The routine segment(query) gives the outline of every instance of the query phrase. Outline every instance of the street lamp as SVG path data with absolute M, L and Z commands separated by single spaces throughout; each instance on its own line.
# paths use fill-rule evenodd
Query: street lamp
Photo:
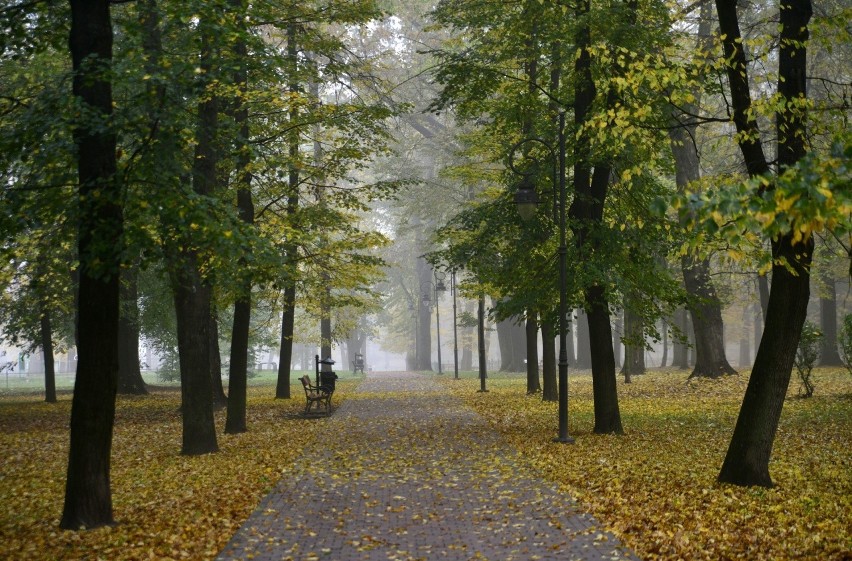
M 430 292 L 434 289 L 435 298 L 436 320 L 437 342 L 438 368 L 439 374 L 443 374 L 441 361 L 442 361 L 441 351 L 440 330 L 439 303 L 439 292 L 443 292 L 447 290 L 443 281 L 446 277 L 446 273 L 439 271 L 433 272 L 435 282 L 427 281 L 421 282 L 422 300 L 423 304 L 427 306 L 431 306 L 431 297 Z M 428 290 L 423 290 L 424 284 Z
M 520 172 L 515 168 L 513 158 L 514 152 L 524 144 L 534 142 L 542 145 L 547 148 L 553 161 L 553 185 L 558 187 L 558 219 L 560 239 L 559 254 L 559 335 L 560 346 L 558 365 L 558 410 L 559 432 L 556 442 L 573 443 L 574 439 L 568 433 L 568 370 L 567 347 L 567 257 L 566 230 L 566 201 L 565 162 L 566 154 L 564 128 L 565 124 L 565 115 L 563 111 L 559 114 L 558 137 L 558 153 L 550 143 L 538 138 L 530 138 L 524 139 L 514 145 L 509 154 L 509 168 L 523 177 L 516 190 L 515 201 L 522 219 L 530 219 L 535 213 L 535 205 L 539 202 L 530 172 Z M 558 174 L 556 167 L 558 155 Z

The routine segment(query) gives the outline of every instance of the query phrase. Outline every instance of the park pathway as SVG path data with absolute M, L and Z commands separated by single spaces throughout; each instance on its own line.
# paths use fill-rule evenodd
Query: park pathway
M 553 484 L 537 479 L 485 420 L 451 396 L 431 377 L 410 373 L 371 373 L 328 419 L 303 421 L 327 423 L 322 441 L 306 450 L 302 458 L 262 502 L 220 554 L 217 560 L 308 561 L 468 560 L 485 559 L 492 561 L 637 559 L 570 498 L 558 492 Z

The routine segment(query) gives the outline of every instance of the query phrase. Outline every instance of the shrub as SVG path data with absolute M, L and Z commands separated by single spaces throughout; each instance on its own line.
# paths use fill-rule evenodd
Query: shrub
M 817 326 L 811 322 L 806 321 L 802 329 L 799 345 L 796 354 L 795 364 L 802 386 L 799 393 L 805 397 L 812 397 L 815 387 L 811 377 L 814 366 L 819 355 L 820 342 L 823 335 Z

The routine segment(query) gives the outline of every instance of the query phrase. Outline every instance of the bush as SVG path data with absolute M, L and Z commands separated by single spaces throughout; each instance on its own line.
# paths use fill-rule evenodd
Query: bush
M 851 375 L 852 373 L 852 314 L 847 314 L 843 320 L 839 335 L 839 343 L 841 360 Z
M 802 329 L 799 345 L 796 354 L 795 364 L 802 386 L 799 393 L 805 397 L 812 397 L 815 387 L 811 377 L 813 368 L 819 355 L 820 343 L 823 335 L 817 326 L 811 322 L 806 321 Z

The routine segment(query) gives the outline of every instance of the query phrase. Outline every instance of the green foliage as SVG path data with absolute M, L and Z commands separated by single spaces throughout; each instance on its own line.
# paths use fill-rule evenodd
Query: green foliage
M 807 320 L 802 329 L 800 340 L 796 353 L 795 360 L 795 364 L 801 384 L 801 388 L 800 393 L 807 398 L 812 397 L 814 392 L 815 386 L 812 380 L 812 372 L 819 354 L 820 345 L 823 335 L 818 326 Z
M 794 242 L 806 241 L 816 234 L 827 233 L 842 238 L 852 234 L 852 135 L 846 134 L 833 143 L 828 153 L 810 152 L 795 165 L 774 178 L 761 177 L 743 181 L 734 178 L 729 182 L 697 192 L 690 192 L 672 196 L 669 203 L 687 227 L 695 230 L 698 234 L 686 241 L 681 249 L 682 253 L 693 252 L 706 254 L 718 245 L 713 240 L 718 240 L 727 248 L 726 255 L 733 260 L 743 260 L 748 249 L 759 244 L 763 235 L 774 239 L 791 233 Z M 766 271 L 773 265 L 767 255 L 760 270 Z
M 852 373 L 852 314 L 846 314 L 843 319 L 838 338 L 840 354 L 843 363 L 851 375 Z

